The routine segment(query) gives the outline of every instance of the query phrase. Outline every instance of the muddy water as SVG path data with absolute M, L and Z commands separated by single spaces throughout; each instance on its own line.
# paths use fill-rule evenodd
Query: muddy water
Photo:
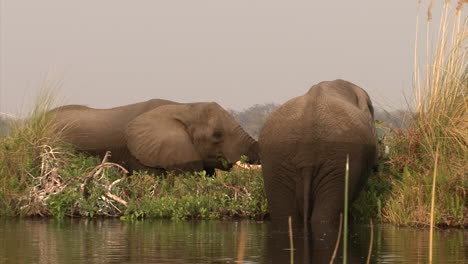
M 290 250 L 290 242 L 287 230 L 282 231 L 274 230 L 269 222 L 260 223 L 251 221 L 187 221 L 149 220 L 133 222 L 124 222 L 112 219 L 88 220 L 65 219 L 61 221 L 50 219 L 32 219 L 0 218 L 0 263 L 291 263 L 291 256 L 294 263 L 330 262 L 328 254 L 334 250 L 326 246 L 322 248 L 316 246 L 326 240 L 327 234 L 315 241 L 293 234 L 294 250 Z M 399 228 L 386 225 L 378 225 L 374 227 L 371 259 L 371 263 L 428 263 L 428 229 Z M 468 263 L 468 231 L 455 229 L 436 231 L 434 245 L 434 263 Z M 368 254 L 370 231 L 369 225 L 353 225 L 351 229 L 347 254 L 348 263 L 365 263 Z M 341 248 L 336 257 L 336 263 L 342 263 Z

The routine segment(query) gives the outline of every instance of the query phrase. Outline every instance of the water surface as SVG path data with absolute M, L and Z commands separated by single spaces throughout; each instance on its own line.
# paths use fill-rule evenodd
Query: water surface
M 50 219 L 32 219 L 0 218 L 0 263 L 289 263 L 293 252 L 294 263 L 310 263 L 314 261 L 325 262 L 321 257 L 333 251 L 328 245 L 319 247 L 329 234 L 323 233 L 324 240 L 312 241 L 296 235 L 293 240 L 295 250 L 291 251 L 288 230 L 275 230 L 270 222 L 240 221 L 190 221 L 148 220 L 132 222 L 125 222 L 114 219 L 65 219 L 61 221 Z M 402 228 L 385 225 L 376 225 L 374 229 L 374 237 L 372 247 L 371 263 L 427 263 L 429 233 L 427 229 Z M 468 231 L 456 229 L 435 231 L 434 252 L 435 263 L 468 263 Z M 368 253 L 370 230 L 368 225 L 353 225 L 349 238 L 348 263 L 364 263 Z M 342 255 L 339 251 L 335 263 L 342 263 Z

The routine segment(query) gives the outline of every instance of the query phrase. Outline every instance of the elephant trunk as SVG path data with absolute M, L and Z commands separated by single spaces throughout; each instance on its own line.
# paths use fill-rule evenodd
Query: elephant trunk
M 233 164 L 234 163 L 240 160 L 242 155 L 247 155 L 249 163 L 258 163 L 260 159 L 259 156 L 259 149 L 258 142 L 252 138 L 249 134 L 244 131 L 240 125 L 237 125 L 233 132 L 233 137 L 237 140 L 229 140 L 230 144 L 226 144 L 224 152 L 229 163 Z
M 258 142 L 253 139 L 251 140 L 255 141 L 249 147 L 246 155 L 247 155 L 249 159 L 248 162 L 251 164 L 258 164 L 260 163 L 259 146 Z

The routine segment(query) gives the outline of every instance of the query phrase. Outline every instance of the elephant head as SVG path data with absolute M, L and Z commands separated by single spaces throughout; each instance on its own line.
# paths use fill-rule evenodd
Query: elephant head
M 169 170 L 194 171 L 214 169 L 214 168 L 227 169 L 243 155 L 248 155 L 251 161 L 258 161 L 258 143 L 246 133 L 229 113 L 216 103 L 192 103 L 186 104 L 164 105 L 143 113 L 131 121 L 128 125 L 125 132 L 128 151 L 140 162 L 147 167 L 162 168 Z

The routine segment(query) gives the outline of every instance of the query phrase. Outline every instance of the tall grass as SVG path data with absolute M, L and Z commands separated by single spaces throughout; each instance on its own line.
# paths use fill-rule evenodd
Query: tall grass
M 14 214 L 24 193 L 34 180 L 34 178 L 40 174 L 41 166 L 45 166 L 42 154 L 48 149 L 53 153 L 58 150 L 56 147 L 59 141 L 59 136 L 54 130 L 49 120 L 47 119 L 46 114 L 54 102 L 53 97 L 55 90 L 53 86 L 52 88 L 44 88 L 40 90 L 33 108 L 26 119 L 15 119 L 9 121 L 10 131 L 8 136 L 0 139 L 0 214 L 7 215 Z
M 399 175 L 392 180 L 393 192 L 391 197 L 383 209 L 385 219 L 395 224 L 408 225 L 429 225 L 430 213 L 432 178 L 436 156 L 439 152 L 439 166 L 435 172 L 438 178 L 435 193 L 437 204 L 435 210 L 435 223 L 441 225 L 455 226 L 468 225 L 468 204 L 467 200 L 468 184 L 467 176 L 468 166 L 468 111 L 466 94 L 468 90 L 467 50 L 468 44 L 467 18 L 462 18 L 461 10 L 467 1 L 458 1 L 456 9 L 449 1 L 444 1 L 443 7 L 435 43 L 431 43 L 430 27 L 432 16 L 432 3 L 428 11 L 427 47 L 434 46 L 434 51 L 427 50 L 425 58 L 427 65 L 420 66 L 418 62 L 420 52 L 416 43 L 414 78 L 414 116 L 413 121 L 406 130 L 395 131 L 390 143 L 394 152 L 390 154 L 390 165 L 400 171 Z

